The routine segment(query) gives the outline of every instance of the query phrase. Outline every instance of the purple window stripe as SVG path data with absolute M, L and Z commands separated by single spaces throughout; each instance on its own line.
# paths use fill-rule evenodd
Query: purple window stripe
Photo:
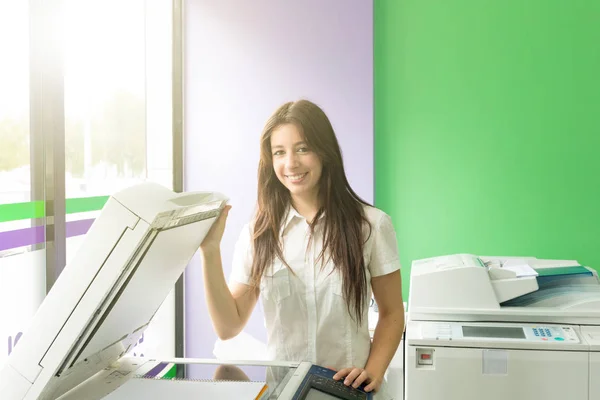
M 44 226 L 38 226 L 34 227 L 2 232 L 0 232 L 0 251 L 34 244 L 43 243 L 45 239 L 44 230 Z M 86 219 L 66 223 L 66 238 L 83 235 L 87 232 L 95 219 Z
M 20 247 L 44 242 L 45 235 L 44 234 L 44 226 L 39 226 L 35 227 L 3 232 L 0 232 L 0 251 Z
M 144 378 L 155 378 L 168 364 L 169 363 L 161 362 L 144 375 Z
M 85 219 L 83 220 L 72 221 L 66 223 L 66 236 L 67 238 L 86 234 L 89 229 L 92 225 L 95 219 Z

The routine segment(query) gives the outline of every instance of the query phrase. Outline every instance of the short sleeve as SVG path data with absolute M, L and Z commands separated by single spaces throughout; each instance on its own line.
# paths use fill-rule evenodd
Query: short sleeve
M 372 277 L 380 276 L 388 274 L 400 269 L 400 264 L 396 234 L 391 218 L 386 214 L 382 212 L 378 222 L 374 227 L 372 232 L 371 255 L 368 267 Z
M 250 285 L 251 278 L 252 258 L 253 259 L 250 227 L 247 223 L 242 230 L 235 245 L 233 257 L 232 268 L 229 281 Z

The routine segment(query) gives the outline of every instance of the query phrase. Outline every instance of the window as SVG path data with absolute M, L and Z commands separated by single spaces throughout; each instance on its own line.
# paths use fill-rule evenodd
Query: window
M 173 173 L 172 146 L 172 53 L 173 1 L 66 0 L 55 2 L 0 0 L 0 49 L 4 57 L 0 67 L 0 211 L 0 344 L 0 361 L 0 365 L 18 342 L 19 336 L 45 297 L 48 265 L 45 234 L 48 224 L 60 225 L 61 218 L 46 218 L 47 194 L 53 193 L 64 201 L 64 249 L 57 240 L 54 251 L 61 252 L 68 263 L 110 194 L 148 179 L 171 188 Z M 135 352 L 167 357 L 174 356 L 174 296 L 170 295 Z M 64 121 L 64 130 L 59 126 L 59 140 L 38 134 L 29 126 L 39 126 L 44 129 L 47 119 L 32 111 L 42 95 L 44 104 L 64 104 L 45 112 L 61 112 L 54 121 Z M 61 65 L 58 91 L 44 94 L 29 78 L 48 65 Z M 65 146 L 54 152 L 64 158 L 64 168 L 50 171 L 41 160 L 51 140 Z M 50 8 L 58 23 L 47 23 L 39 18 L 43 7 Z M 41 38 L 58 38 L 57 52 L 46 51 Z M 42 59 L 49 62 L 33 62 Z

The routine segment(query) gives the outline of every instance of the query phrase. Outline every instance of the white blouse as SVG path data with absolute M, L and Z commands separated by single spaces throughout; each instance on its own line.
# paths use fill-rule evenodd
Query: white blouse
M 370 282 L 371 278 L 391 273 L 400 269 L 396 235 L 390 217 L 380 210 L 369 206 L 364 206 L 366 216 L 371 225 L 371 234 L 363 247 L 368 293 L 363 308 L 363 323 L 359 326 L 349 313 L 344 299 L 341 274 L 333 269 L 333 262 L 325 255 L 325 265 L 316 262 L 322 248 L 322 224 L 317 224 L 313 239 L 309 242 L 310 229 L 306 220 L 291 206 L 281 228 L 284 257 L 293 273 L 278 258 L 265 272 L 260 284 L 260 294 L 263 307 L 268 339 L 267 343 L 268 359 L 292 361 L 309 361 L 318 365 L 340 369 L 350 367 L 364 368 L 369 355 L 371 343 L 368 327 L 368 310 L 372 293 Z M 247 224 L 242 231 L 235 247 L 232 272 L 229 280 L 245 284 L 250 284 L 253 249 L 251 226 Z M 366 225 L 363 230 L 364 238 L 370 233 Z

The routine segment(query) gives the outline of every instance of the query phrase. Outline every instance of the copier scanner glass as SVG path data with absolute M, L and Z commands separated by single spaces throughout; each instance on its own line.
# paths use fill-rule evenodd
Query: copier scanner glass
M 179 400 L 210 398 L 216 398 L 220 396 L 227 396 L 223 400 L 246 397 L 254 399 L 260 392 L 260 400 L 273 400 L 280 399 L 281 394 L 292 377 L 297 371 L 297 366 L 285 365 L 252 365 L 234 362 L 226 364 L 213 363 L 195 364 L 194 379 L 186 380 L 167 378 L 163 378 L 163 372 L 186 367 L 186 364 L 163 362 L 144 374 L 136 376 L 131 382 L 118 388 L 102 400 L 160 399 L 175 398 Z M 221 393 L 215 392 L 214 387 L 218 385 L 222 386 L 231 385 L 236 385 L 240 390 Z M 205 387 L 213 386 L 212 390 Z M 177 386 L 177 392 L 173 387 Z

